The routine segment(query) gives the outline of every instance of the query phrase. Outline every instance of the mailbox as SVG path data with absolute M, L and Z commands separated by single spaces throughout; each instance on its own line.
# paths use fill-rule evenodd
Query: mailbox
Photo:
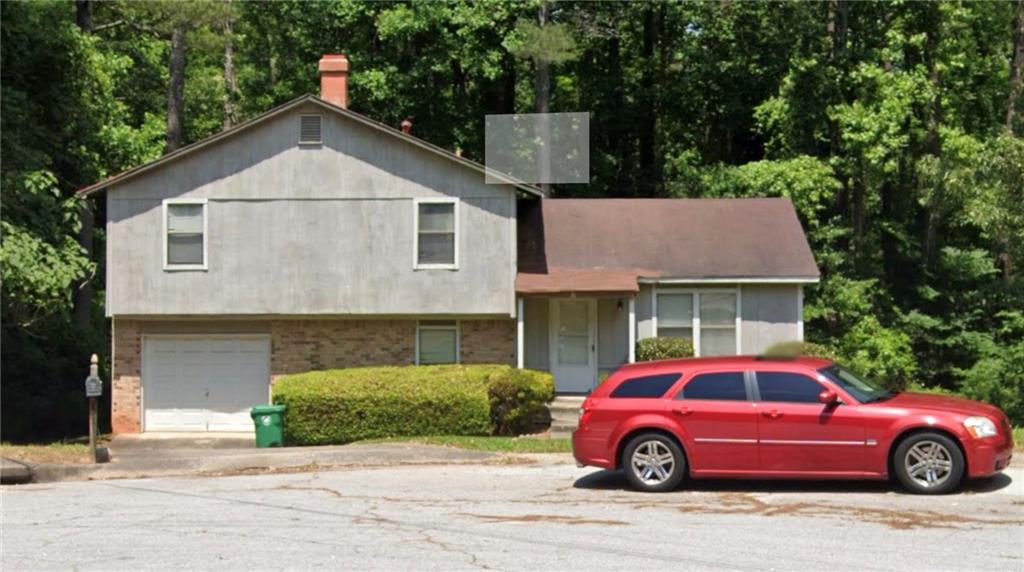
M 85 381 L 86 397 L 100 397 L 102 394 L 103 382 L 98 376 L 90 375 Z

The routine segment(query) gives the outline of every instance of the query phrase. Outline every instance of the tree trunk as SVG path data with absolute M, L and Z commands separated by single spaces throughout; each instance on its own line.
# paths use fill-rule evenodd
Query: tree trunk
M 232 29 L 233 25 L 232 18 L 229 16 L 225 18 L 223 31 L 225 36 L 224 59 L 224 68 L 225 92 L 223 126 L 225 130 L 231 127 L 237 122 L 237 107 L 238 87 L 236 73 L 233 60 L 234 55 L 233 38 L 233 33 Z
M 551 87 L 550 74 L 550 62 L 544 57 L 534 57 L 535 75 L 534 87 L 535 103 L 535 114 L 547 114 L 550 110 Z M 538 136 L 543 144 L 540 152 L 538 174 L 541 189 L 547 194 L 550 190 L 551 163 L 550 150 L 550 131 L 547 119 L 541 118 L 537 124 L 539 128 Z M 551 8 L 548 0 L 542 0 L 538 8 L 538 25 L 543 28 L 549 21 Z
M 926 151 L 938 160 L 939 173 L 934 183 L 936 187 L 931 190 L 930 196 L 925 206 L 926 218 L 922 266 L 925 271 L 929 269 L 936 250 L 938 228 L 941 221 L 944 187 L 942 173 L 943 168 L 942 163 L 943 150 L 940 129 L 943 120 L 941 75 L 937 64 L 939 39 L 942 25 L 942 14 L 937 5 L 933 5 L 933 23 L 925 41 L 925 57 L 929 72 L 929 78 L 933 91 L 933 99 L 928 110 L 926 145 Z
M 92 6 L 93 4 L 91 0 L 75 0 L 76 8 L 76 23 L 79 29 L 85 33 L 91 33 L 93 30 Z
M 1016 5 L 1013 40 L 1013 51 L 1011 64 L 1006 122 L 1006 128 L 1012 134 L 1016 134 L 1014 123 L 1018 105 L 1024 85 L 1024 0 L 1016 0 Z
M 167 100 L 167 131 L 165 153 L 172 152 L 181 146 L 182 140 L 182 129 L 184 112 L 183 105 L 183 93 L 185 77 L 186 55 L 186 31 L 184 25 L 176 25 L 172 31 L 169 67 L 169 82 Z

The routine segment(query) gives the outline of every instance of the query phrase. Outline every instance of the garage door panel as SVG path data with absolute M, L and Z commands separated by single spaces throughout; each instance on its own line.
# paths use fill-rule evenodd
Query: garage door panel
M 249 409 L 254 405 L 267 403 L 269 396 L 269 340 L 263 339 L 194 338 L 148 338 L 146 342 L 143 386 L 144 392 L 146 430 L 205 431 L 252 431 Z

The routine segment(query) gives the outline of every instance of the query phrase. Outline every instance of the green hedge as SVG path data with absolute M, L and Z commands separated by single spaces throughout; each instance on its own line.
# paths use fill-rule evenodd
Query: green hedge
M 636 345 L 636 361 L 649 361 L 676 358 L 686 358 L 694 356 L 694 347 L 690 340 L 680 338 L 659 337 L 640 339 Z
M 402 436 L 508 434 L 512 431 L 529 430 L 545 404 L 553 398 L 553 380 L 550 374 L 497 365 L 447 366 L 428 366 L 354 368 L 311 372 L 286 376 L 274 383 L 274 403 L 289 406 L 285 416 L 285 439 L 287 443 L 303 445 L 340 444 L 366 439 Z

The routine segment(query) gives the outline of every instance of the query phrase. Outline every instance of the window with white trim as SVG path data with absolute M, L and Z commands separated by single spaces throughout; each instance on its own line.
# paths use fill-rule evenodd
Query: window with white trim
M 415 204 L 415 242 L 414 267 L 418 269 L 457 269 L 458 241 L 458 199 L 416 199 Z
M 738 317 L 738 293 L 734 290 L 697 291 L 657 290 L 655 294 L 656 316 L 656 336 L 685 338 L 692 341 L 697 355 L 701 356 L 734 355 L 738 353 L 739 342 Z
M 196 200 L 169 200 L 164 202 L 164 268 L 170 270 L 207 269 L 207 203 L 205 199 Z
M 458 322 L 454 320 L 420 320 L 417 327 L 416 352 L 416 364 L 422 365 L 459 363 L 459 329 Z

